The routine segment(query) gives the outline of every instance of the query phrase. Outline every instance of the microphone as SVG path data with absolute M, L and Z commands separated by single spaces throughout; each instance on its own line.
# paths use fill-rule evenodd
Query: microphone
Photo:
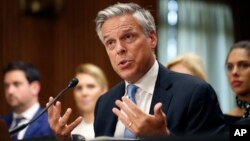
M 31 124 L 35 121 L 40 117 L 41 117 L 41 115 L 45 113 L 52 104 L 63 94 L 70 88 L 71 88 L 75 87 L 78 83 L 78 79 L 77 78 L 73 78 L 73 79 L 69 81 L 68 86 L 61 91 L 53 100 L 54 101 L 52 101 L 46 105 L 45 109 L 42 110 L 44 111 L 41 111 L 38 115 L 31 119 L 28 123 L 24 124 L 21 125 L 9 131 L 10 135 L 13 136 L 17 134 L 18 132 L 22 130 L 30 124 Z

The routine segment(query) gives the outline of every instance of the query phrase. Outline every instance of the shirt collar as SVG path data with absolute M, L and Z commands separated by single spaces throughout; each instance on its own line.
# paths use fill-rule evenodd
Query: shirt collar
M 18 114 L 14 112 L 13 115 L 14 118 L 20 117 L 21 116 L 28 120 L 31 120 L 36 113 L 40 106 L 40 105 L 38 102 L 36 103 L 27 110 L 21 114 L 18 115 Z
M 153 94 L 154 89 L 158 73 L 159 67 L 159 65 L 157 61 L 155 59 L 154 63 L 148 72 L 140 79 L 136 82 L 133 84 L 137 86 L 144 91 L 150 94 Z M 130 84 L 126 81 L 125 80 L 126 88 L 128 87 L 126 86 Z

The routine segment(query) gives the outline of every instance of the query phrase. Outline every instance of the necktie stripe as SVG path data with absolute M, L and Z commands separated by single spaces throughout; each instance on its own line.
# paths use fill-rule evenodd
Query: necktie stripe
M 138 87 L 135 85 L 131 85 L 131 84 L 127 86 L 127 94 L 130 100 L 131 99 L 136 105 L 136 94 Z M 128 128 L 125 128 L 124 134 L 124 138 L 136 138 L 134 134 L 131 132 L 130 131 Z
M 15 118 L 15 124 L 13 128 L 19 127 L 18 126 L 18 125 L 21 121 L 25 119 L 24 117 L 19 117 Z M 12 141 L 17 141 L 17 137 L 18 133 L 13 136 L 12 137 Z

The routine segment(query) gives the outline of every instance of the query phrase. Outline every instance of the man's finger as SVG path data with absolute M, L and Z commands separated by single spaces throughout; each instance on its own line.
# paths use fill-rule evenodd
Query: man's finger
M 67 128 L 65 130 L 66 133 L 68 133 L 68 136 L 74 128 L 81 123 L 81 122 L 83 118 L 80 116 L 78 118 L 69 125 L 67 125 Z
M 125 115 L 118 109 L 117 108 L 113 108 L 112 110 L 115 115 L 117 115 L 118 119 L 126 126 L 128 126 L 131 121 L 129 121 Z
M 69 118 L 72 112 L 72 109 L 70 108 L 68 108 L 65 113 L 59 120 L 60 127 L 61 125 L 62 127 L 66 125 Z
M 128 105 L 123 102 L 119 100 L 118 101 L 117 99 L 116 104 L 120 109 L 122 111 L 126 114 L 127 118 L 133 120 L 131 119 L 137 118 L 136 114 L 134 113 L 133 112 Z
M 59 119 L 61 116 L 61 102 L 57 101 L 55 105 L 54 115 L 56 119 L 56 120 L 60 120 Z
M 48 108 L 48 117 L 51 117 L 52 117 L 53 113 L 53 104 L 52 106 Z M 49 100 L 47 104 L 46 103 L 46 107 L 53 99 L 53 97 L 49 97 Z M 49 119 L 50 119 L 51 118 L 49 118 Z
M 125 102 L 127 106 L 127 108 L 128 106 L 130 110 L 133 111 L 133 112 L 137 118 L 137 115 L 144 115 L 144 113 L 140 108 L 139 110 L 138 106 L 134 103 L 128 98 L 124 96 L 122 98 L 123 102 Z
M 162 103 L 157 103 L 154 107 L 154 114 L 156 118 L 164 118 L 165 116 L 164 112 L 162 110 Z

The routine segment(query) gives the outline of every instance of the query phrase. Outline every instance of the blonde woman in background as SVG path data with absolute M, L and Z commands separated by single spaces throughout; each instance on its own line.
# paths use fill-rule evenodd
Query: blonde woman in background
M 207 81 L 207 78 L 205 70 L 202 62 L 200 58 L 200 57 L 193 53 L 186 53 L 188 54 L 183 54 L 178 56 L 169 62 L 166 66 L 168 69 L 176 72 L 188 74 L 195 76 L 199 78 Z
M 94 119 L 94 110 L 97 99 L 108 90 L 108 83 L 106 77 L 104 73 L 100 68 L 95 65 L 91 64 L 80 64 L 76 69 L 76 77 L 79 81 L 78 85 L 75 87 L 73 92 L 74 94 L 74 98 L 79 113 L 83 118 L 82 122 L 71 132 L 72 135 L 76 134 L 84 136 L 85 139 L 91 139 L 95 137 L 94 129 L 93 125 Z

